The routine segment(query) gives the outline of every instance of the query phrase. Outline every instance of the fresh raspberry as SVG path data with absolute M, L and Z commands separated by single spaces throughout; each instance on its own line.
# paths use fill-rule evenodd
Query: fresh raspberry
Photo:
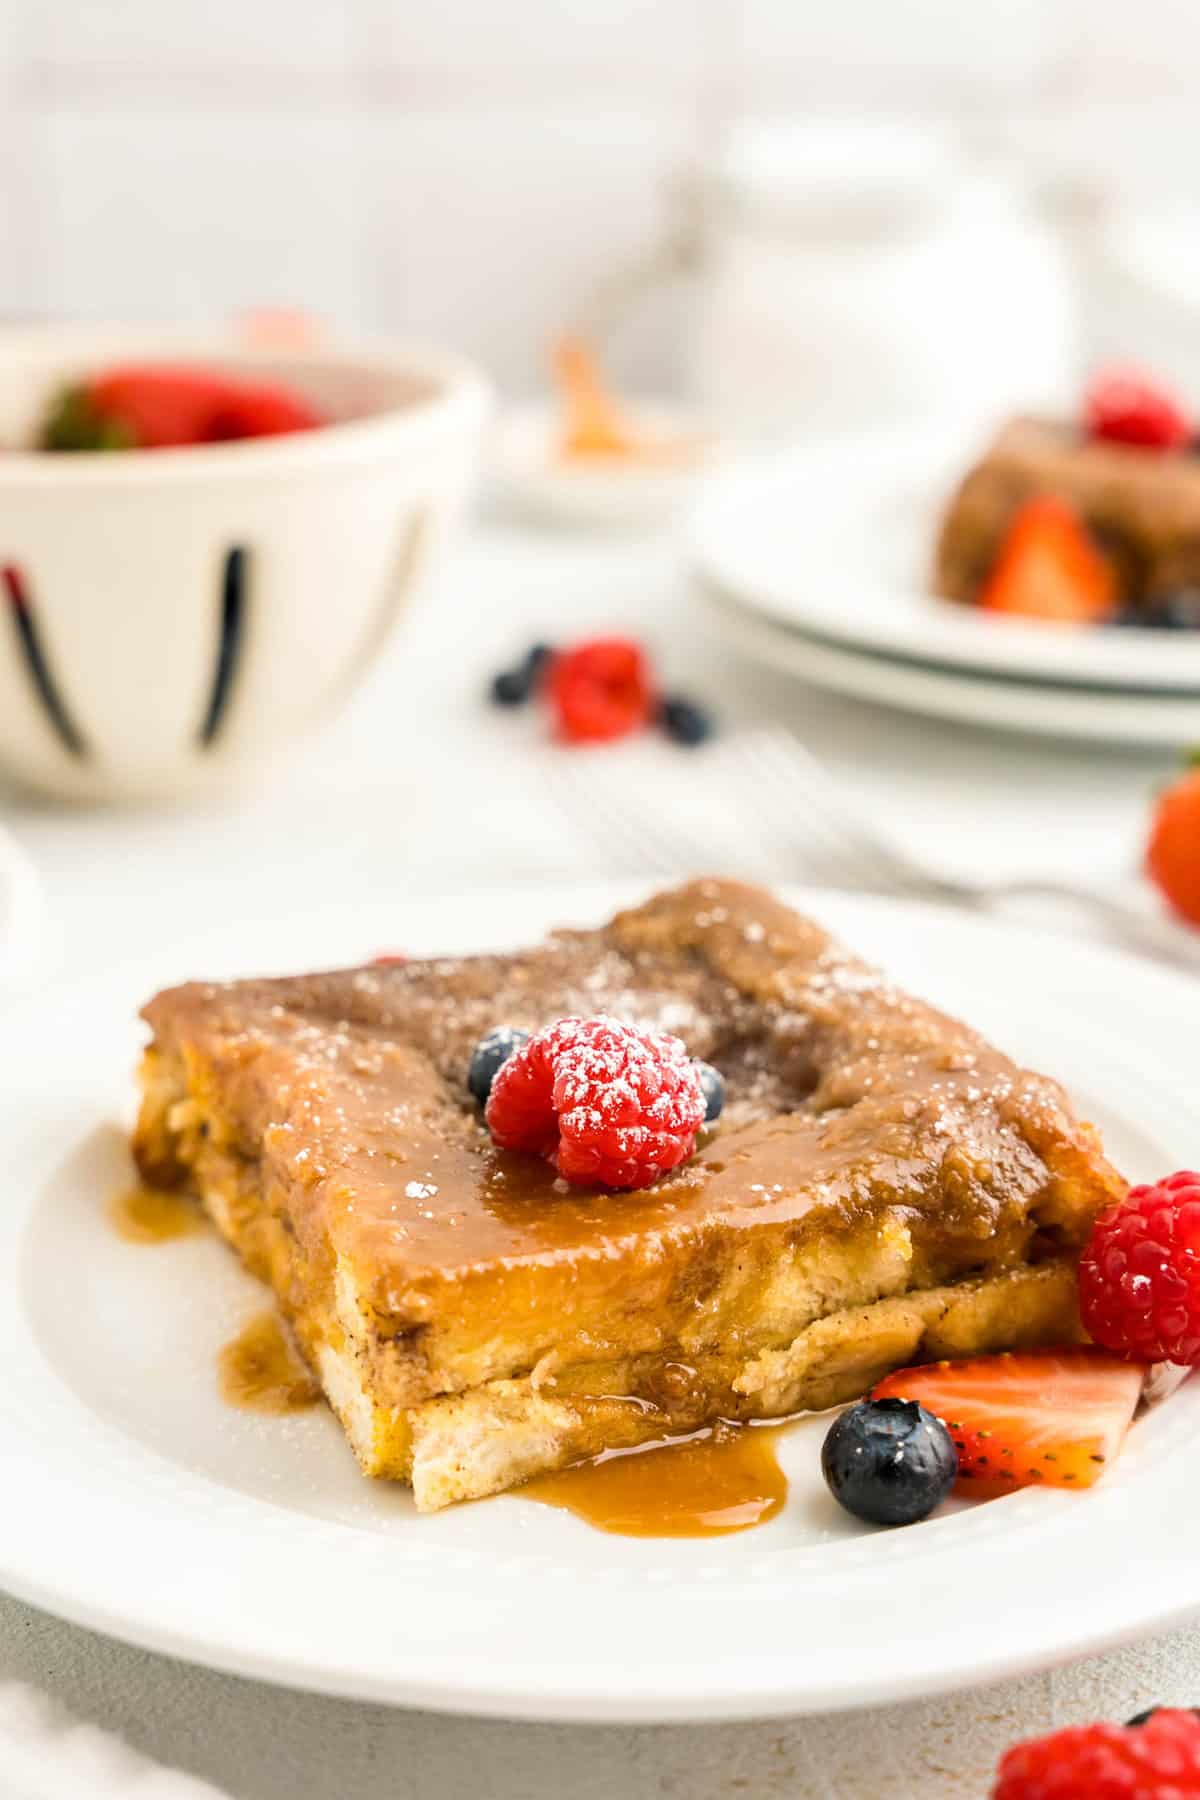
M 615 1019 L 603 1015 L 592 1019 L 566 1018 L 536 1034 L 504 1062 L 494 1079 L 485 1114 L 494 1141 L 503 1148 L 531 1151 L 546 1156 L 567 1181 L 624 1190 L 644 1187 L 691 1155 L 707 1109 L 700 1078 L 682 1043 L 670 1034 L 640 1031 Z
M 1070 1728 L 1014 1746 L 1001 1759 L 991 1800 L 1187 1800 L 1187 1796 L 1200 1796 L 1200 1721 L 1190 1711 L 1164 1710 L 1156 1712 L 1144 1725 L 1132 1728 L 1106 1723 Z
M 1152 449 L 1171 449 L 1186 446 L 1194 435 L 1192 423 L 1171 395 L 1134 370 L 1113 369 L 1100 373 L 1090 385 L 1085 398 L 1085 419 L 1089 437 Z
M 1200 1174 L 1183 1170 L 1157 1183 L 1132 1188 L 1124 1201 L 1097 1219 L 1078 1266 L 1082 1322 L 1096 1344 L 1142 1362 L 1168 1361 L 1188 1365 L 1200 1363 Z
M 1146 870 L 1172 908 L 1189 923 L 1200 926 L 1200 766 L 1192 769 L 1162 793 L 1157 803 L 1146 853 Z
M 43 433 L 46 447 L 54 449 L 163 448 L 275 435 L 315 427 L 324 421 L 304 399 L 272 385 L 241 383 L 214 372 L 183 365 L 126 365 L 112 369 L 61 394 Z
M 650 663 L 641 647 L 635 641 L 615 638 L 591 640 L 556 656 L 551 664 L 546 689 L 556 720 L 558 735 L 570 742 L 610 740 L 629 734 L 648 723 L 656 703 Z

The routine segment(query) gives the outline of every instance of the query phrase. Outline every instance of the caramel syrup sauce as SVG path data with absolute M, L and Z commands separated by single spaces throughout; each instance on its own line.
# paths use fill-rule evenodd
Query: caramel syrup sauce
M 697 1538 L 724 1535 L 750 1529 L 778 1515 L 786 1500 L 788 1484 L 775 1453 L 780 1428 L 721 1424 L 686 1439 L 607 1455 L 558 1473 L 536 1477 L 516 1491 L 524 1497 L 571 1512 L 602 1531 L 634 1537 Z
M 275 1313 L 268 1311 L 254 1317 L 218 1354 L 219 1389 L 225 1402 L 240 1409 L 272 1414 L 283 1414 L 305 1409 L 320 1399 L 320 1388 L 292 1345 Z
M 159 1243 L 195 1234 L 206 1229 L 206 1221 L 197 1203 L 184 1193 L 135 1184 L 117 1193 L 109 1204 L 109 1220 L 118 1236 L 130 1242 L 144 1244 Z

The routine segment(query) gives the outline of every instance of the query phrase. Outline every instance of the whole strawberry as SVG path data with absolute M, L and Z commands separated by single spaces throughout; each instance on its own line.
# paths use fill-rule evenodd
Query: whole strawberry
M 1188 1800 L 1188 1796 L 1200 1796 L 1200 1721 L 1189 1711 L 1158 1710 L 1142 1725 L 1131 1727 L 1105 1723 L 1070 1728 L 1014 1746 L 1002 1757 L 991 1800 Z
M 1094 1342 L 1140 1362 L 1200 1363 L 1200 1174 L 1183 1170 L 1155 1184 L 1133 1187 L 1123 1202 L 1097 1219 L 1079 1263 L 1080 1316 Z
M 1164 791 L 1158 800 L 1146 853 L 1146 870 L 1174 911 L 1189 924 L 1200 925 L 1200 766 L 1192 768 Z

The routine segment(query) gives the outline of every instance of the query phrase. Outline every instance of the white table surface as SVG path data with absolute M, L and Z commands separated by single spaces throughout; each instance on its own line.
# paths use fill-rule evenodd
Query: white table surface
M 0 810 L 35 857 L 47 888 L 42 978 L 131 953 L 168 918 L 226 916 L 236 933 L 239 910 L 285 909 L 346 894 L 620 873 L 537 792 L 536 762 L 503 754 L 534 739 L 535 719 L 494 713 L 479 699 L 490 670 L 536 637 L 561 641 L 616 626 L 636 630 L 657 648 L 669 681 L 716 703 L 729 721 L 787 721 L 897 833 L 980 872 L 1033 868 L 1119 880 L 1135 861 L 1153 788 L 1167 774 L 1167 759 L 1019 740 L 921 721 L 820 695 L 718 652 L 668 538 L 549 535 L 492 522 L 478 526 L 416 610 L 350 711 L 280 767 L 234 794 L 147 812 L 58 809 L 0 790 Z M 940 1702 L 823 1719 L 697 1728 L 574 1728 L 450 1720 L 286 1693 L 180 1665 L 107 1642 L 0 1597 L 0 1678 L 27 1679 L 166 1762 L 205 1776 L 242 1800 L 556 1800 L 648 1800 L 655 1796 L 982 1796 L 998 1750 L 1016 1737 L 1087 1716 L 1122 1717 L 1150 1701 L 1200 1700 L 1200 1631 L 1188 1630 L 1098 1660 Z M 780 861 L 779 879 L 804 879 L 806 868 Z

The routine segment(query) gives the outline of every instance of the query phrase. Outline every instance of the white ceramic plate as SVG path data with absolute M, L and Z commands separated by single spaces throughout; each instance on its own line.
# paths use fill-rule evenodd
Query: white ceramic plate
M 130 1114 L 135 1004 L 162 978 L 355 959 L 384 946 L 455 950 L 522 941 L 554 923 L 596 920 L 632 893 L 607 887 L 349 905 L 337 915 L 248 920 L 196 934 L 3 1015 L 0 1034 L 4 1206 L 0 1212 L 0 1583 L 28 1601 L 148 1647 L 269 1680 L 406 1705 L 542 1719 L 700 1720 L 835 1708 L 925 1694 L 1026 1669 L 1129 1638 L 1200 1606 L 1200 1574 L 1191 1524 L 1200 1472 L 1200 1384 L 1192 1384 L 1136 1425 L 1128 1449 L 1104 1483 L 1086 1495 L 1028 1491 L 888 1534 L 860 1528 L 827 1497 L 817 1470 L 823 1419 L 799 1427 L 784 1443 L 793 1492 L 784 1512 L 764 1529 L 720 1540 L 654 1542 L 601 1535 L 570 1516 L 510 1495 L 419 1519 L 402 1490 L 365 1483 L 324 1411 L 273 1419 L 226 1411 L 215 1394 L 213 1355 L 263 1296 L 214 1237 L 136 1248 L 105 1225 L 106 1200 L 128 1173 L 121 1131 Z M 1063 1075 L 1131 1173 L 1150 1176 L 1196 1157 L 1193 1072 L 1198 987 L 1110 953 L 939 911 L 823 894 L 810 898 L 813 910 L 907 982 L 969 1016 L 1017 1054 Z
M 701 577 L 739 605 L 829 646 L 870 652 L 914 669 L 992 673 L 1030 685 L 1074 685 L 1125 694 L 1189 693 L 1200 699 L 1200 634 L 1054 626 L 1036 621 L 1000 618 L 942 601 L 928 590 L 928 577 L 939 515 L 971 453 L 948 456 L 943 446 L 872 439 L 815 445 L 741 474 L 707 492 L 689 533 L 692 564 Z
M 724 638 L 758 661 L 835 692 L 926 716 L 1025 734 L 1091 742 L 1178 750 L 1200 742 L 1200 693 L 1118 691 L 1074 685 L 1033 684 L 981 671 L 918 664 L 835 643 L 777 623 L 758 610 L 746 608 L 714 590 L 707 595 L 710 611 Z

